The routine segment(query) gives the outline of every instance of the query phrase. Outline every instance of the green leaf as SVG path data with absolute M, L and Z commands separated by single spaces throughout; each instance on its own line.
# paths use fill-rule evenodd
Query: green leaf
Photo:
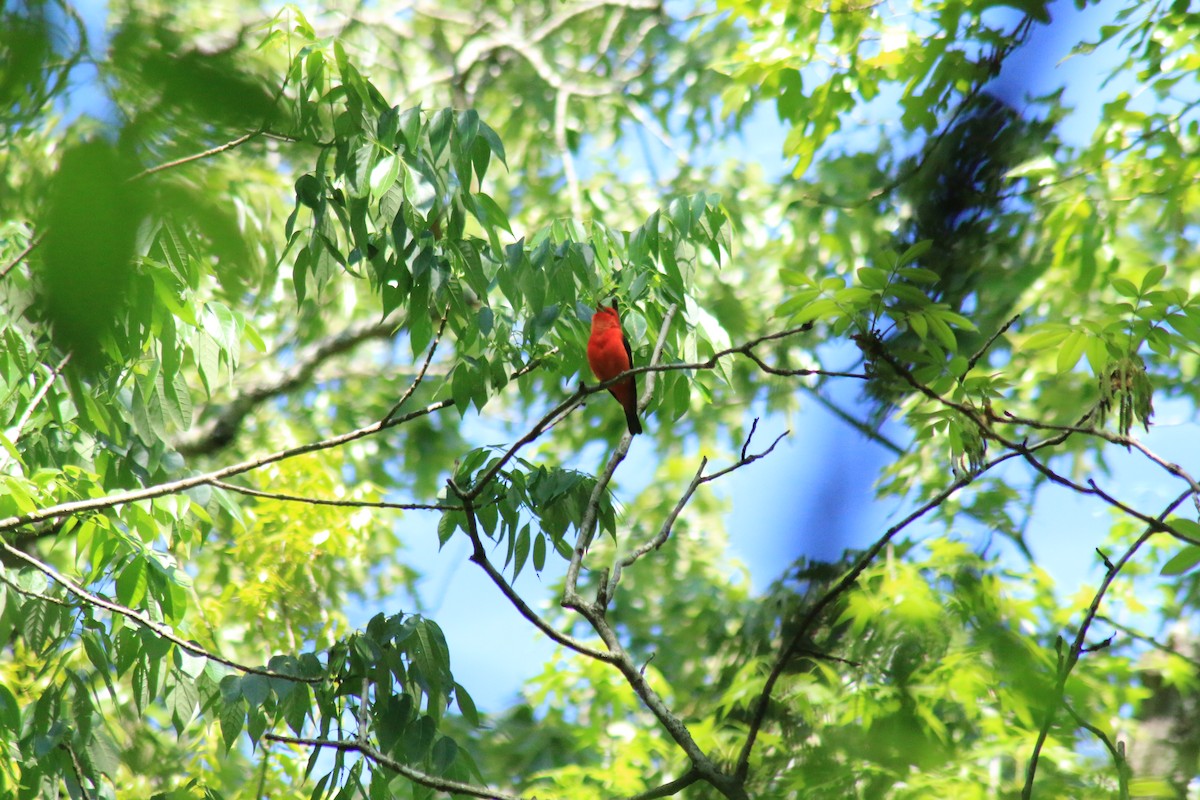
M 487 143 L 493 153 L 504 165 L 507 169 L 507 164 L 504 146 L 501 140 L 494 130 L 485 123 L 480 120 L 479 127 L 479 133 Z
M 887 272 L 881 269 L 873 267 L 859 267 L 856 272 L 860 286 L 874 290 L 882 290 L 886 288 L 889 282 L 889 276 Z
M 370 172 L 370 188 L 371 196 L 376 199 L 382 198 L 395 183 L 399 175 L 400 165 L 400 158 L 393 154 L 389 154 L 377 162 Z
M 147 564 L 145 558 L 141 556 L 135 556 L 120 573 L 117 580 L 117 596 L 118 602 L 127 607 L 136 607 L 146 595 L 147 583 Z
M 436 113 L 430 123 L 428 131 L 431 148 L 435 159 L 439 157 L 444 150 L 448 142 L 453 121 L 453 111 L 449 108 L 443 108 Z
M 1127 297 L 1134 298 L 1139 297 L 1139 290 L 1132 282 L 1126 279 L 1118 277 L 1110 278 L 1111 286 L 1120 294 Z
M 515 545 L 514 557 L 513 580 L 516 580 L 524 566 L 528 557 L 530 546 L 530 532 L 528 526 L 523 526 L 517 537 Z
M 1182 575 L 1194 569 L 1200 562 L 1200 546 L 1194 545 L 1187 545 L 1166 562 L 1160 570 L 1161 576 L 1173 576 Z
M 480 129 L 480 122 L 478 114 L 474 109 L 467 109 L 459 113 L 457 124 L 457 135 L 461 142 L 461 146 L 465 149 L 471 148 Z
M 165 700 L 166 708 L 171 715 L 172 723 L 178 735 L 182 735 L 184 730 L 190 721 L 199 701 L 199 695 L 193 681 L 180 671 L 175 671 L 175 679 L 167 693 Z
M 458 749 L 454 740 L 445 736 L 438 738 L 433 747 L 432 754 L 432 759 L 435 773 L 440 774 L 445 772 L 453 762 L 457 754 Z
M 1073 369 L 1083 355 L 1087 341 L 1087 334 L 1080 330 L 1074 330 L 1068 333 L 1059 350 L 1056 361 L 1056 368 L 1059 373 L 1067 372 Z
M 324 203 L 322 183 L 314 175 L 306 174 L 299 177 L 295 184 L 296 197 L 298 202 L 311 209 L 316 209 Z
M 470 195 L 473 207 L 472 212 L 485 228 L 498 227 L 512 234 L 511 226 L 507 217 L 503 211 L 490 196 L 482 192 L 477 192 Z
M 21 730 L 21 717 L 20 708 L 13 693 L 4 683 L 0 681 L 0 729 L 10 732 L 16 732 Z
M 1164 265 L 1159 265 L 1149 269 L 1143 277 L 1140 286 L 1140 293 L 1144 294 L 1158 284 L 1165 275 L 1168 268 Z
M 469 725 L 475 727 L 479 727 L 479 718 L 476 706 L 470 695 L 461 684 L 454 683 L 454 694 L 456 702 L 462 715 Z
M 1029 350 L 1038 350 L 1056 346 L 1063 342 L 1073 331 L 1065 325 L 1046 325 L 1025 338 L 1022 343 L 1023 348 Z
M 241 680 L 241 692 L 252 710 L 263 704 L 270 695 L 269 679 L 265 676 L 253 673 L 248 673 Z
M 227 754 L 243 730 L 246 714 L 243 701 L 239 698 L 235 702 L 223 704 L 220 709 L 219 716 L 219 723 Z
M 903 266 L 911 263 L 917 260 L 931 249 L 933 245 L 933 240 L 922 240 L 909 247 L 898 259 L 898 265 Z
M 541 573 L 545 567 L 546 553 L 547 550 L 545 536 L 539 533 L 533 540 L 533 565 L 536 572 Z

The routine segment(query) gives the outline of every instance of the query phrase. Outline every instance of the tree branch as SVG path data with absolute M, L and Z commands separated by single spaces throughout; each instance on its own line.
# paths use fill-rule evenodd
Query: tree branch
M 790 659 L 822 613 L 841 595 L 850 589 L 869 565 L 897 534 L 941 504 L 980 475 L 1002 463 L 1018 456 L 1017 452 L 1009 452 L 993 459 L 975 472 L 963 475 L 890 528 L 868 549 L 859 558 L 846 574 L 811 607 L 789 642 L 780 652 L 767 678 L 755 704 L 745 741 L 738 757 L 734 776 L 743 782 L 748 772 L 750 756 L 764 722 L 774 687 Z M 1035 449 L 1061 442 L 1066 433 L 1035 446 Z
M 146 612 L 140 612 L 105 599 L 88 591 L 47 564 L 24 552 L 16 549 L 0 539 L 0 547 L 6 554 L 27 564 L 61 585 L 68 592 L 88 604 L 122 616 L 147 629 L 190 653 L 242 672 L 312 684 L 322 683 L 323 678 L 307 678 L 242 664 L 215 654 L 192 642 L 183 639 L 174 633 L 170 626 L 152 620 Z
M 462 500 L 467 520 L 467 534 L 472 544 L 473 551 L 469 559 L 481 567 L 491 580 L 523 617 L 553 641 L 582 655 L 607 663 L 612 663 L 613 659 L 611 654 L 593 648 L 559 631 L 547 622 L 528 605 L 495 567 L 487 556 L 479 530 L 473 499 L 466 497 L 462 490 L 451 477 L 447 482 L 449 489 Z
M 739 460 L 733 464 L 715 473 L 705 476 L 703 472 L 708 463 L 707 457 L 702 457 L 700 465 L 694 477 L 663 523 L 656 535 L 616 562 L 598 603 L 602 608 L 614 595 L 623 570 L 631 566 L 650 552 L 660 549 L 666 542 L 678 517 L 698 487 L 754 462 L 770 454 L 781 440 L 791 432 L 786 431 L 778 436 L 766 450 L 757 454 L 747 454 L 747 449 L 751 441 L 759 420 L 756 418 L 742 448 Z
M 1130 800 L 1129 786 L 1130 768 L 1124 752 L 1123 743 L 1114 744 L 1103 730 L 1089 723 L 1068 704 L 1063 703 L 1065 708 L 1079 726 L 1087 730 L 1100 740 L 1112 758 L 1118 774 L 1119 800 Z
M 0 533 L 54 517 L 110 508 L 127 503 L 180 493 L 192 488 L 257 469 L 267 465 L 315 452 L 338 447 L 454 405 L 454 400 L 448 398 L 431 404 L 385 423 L 380 421 L 358 429 L 322 440 L 284 449 L 193 476 L 138 489 L 112 493 L 98 497 L 63 503 L 21 515 L 0 519 Z
M 347 352 L 365 341 L 391 337 L 397 324 L 394 316 L 380 321 L 356 324 L 337 334 L 317 342 L 303 350 L 288 368 L 264 381 L 246 387 L 235 399 L 218 409 L 214 417 L 173 443 L 176 450 L 185 456 L 210 454 L 232 443 L 246 417 L 258 406 L 274 397 L 291 391 L 307 383 L 317 369 L 329 359 Z
M 7 264 L 2 268 L 0 268 L 0 279 L 6 277 L 8 273 L 24 260 L 32 252 L 41 244 L 45 237 L 45 230 L 31 238 L 27 245 Z
M 654 788 L 638 794 L 627 797 L 623 800 L 654 800 L 658 798 L 670 797 L 676 795 L 684 789 L 699 781 L 701 777 L 698 771 L 693 768 L 680 777 Z
M 486 800 L 523 800 L 520 796 L 502 792 L 486 787 L 469 784 L 429 774 L 413 768 L 396 760 L 376 749 L 365 741 L 298 737 L 267 732 L 262 735 L 264 740 L 315 748 L 325 748 L 347 752 L 355 752 L 415 783 L 444 793 L 474 797 Z
M 393 408 L 384 418 L 384 424 L 391 421 L 415 391 L 424 378 L 444 332 L 448 321 L 450 306 L 448 301 L 441 317 L 438 328 L 429 347 L 424 360 L 415 378 Z
M 401 510 L 420 510 L 449 511 L 462 510 L 462 506 L 439 504 L 405 503 L 378 501 L 343 500 L 303 496 L 260 490 L 234 484 L 219 480 L 213 480 L 208 483 L 215 487 L 241 494 L 260 498 L 311 505 L 353 508 L 371 508 Z
M 177 167 L 194 161 L 201 160 L 237 147 L 254 138 L 263 134 L 264 130 L 260 128 L 245 134 L 225 143 L 201 152 L 193 154 L 148 168 L 130 177 L 128 181 L 133 182 L 144 178 L 156 173 Z

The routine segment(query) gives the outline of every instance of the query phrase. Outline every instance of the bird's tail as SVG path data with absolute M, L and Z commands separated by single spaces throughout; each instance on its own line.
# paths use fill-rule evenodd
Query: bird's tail
M 643 429 L 637 414 L 636 403 L 632 403 L 627 405 L 623 404 L 629 432 L 634 435 L 643 433 Z

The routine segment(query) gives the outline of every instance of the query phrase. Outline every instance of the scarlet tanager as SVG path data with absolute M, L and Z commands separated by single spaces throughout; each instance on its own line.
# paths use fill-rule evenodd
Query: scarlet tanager
M 587 358 L 592 371 L 600 382 L 606 381 L 631 368 L 632 364 L 631 349 L 621 329 L 615 299 L 612 307 L 598 306 L 592 320 L 591 332 L 587 348 Z M 644 432 L 637 416 L 637 393 L 635 376 L 630 376 L 607 388 L 624 409 L 629 432 L 636 435 Z

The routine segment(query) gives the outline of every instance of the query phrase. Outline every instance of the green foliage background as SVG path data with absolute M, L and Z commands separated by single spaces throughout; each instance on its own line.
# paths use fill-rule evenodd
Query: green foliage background
M 1070 144 L 1061 91 L 1011 106 L 988 92 L 1007 61 L 1061 4 L 719 2 L 715 10 L 640 0 L 301 6 L 111 2 L 101 40 L 66 0 L 0 7 L 0 301 L 5 311 L 0 352 L 0 795 L 23 797 L 661 797 L 1178 797 L 1197 773 L 1194 631 L 1200 540 L 1197 465 L 1170 463 L 1137 438 L 1159 401 L 1192 413 L 1197 402 L 1198 14 L 1187 2 L 1117 4 L 1098 38 L 1073 44 L 1079 58 L 1105 46 L 1104 77 L 1118 85 L 1087 142 Z M 877 478 L 879 500 L 902 510 L 870 547 L 830 564 L 797 562 L 761 597 L 726 560 L 722 476 L 772 455 L 746 410 L 791 415 L 818 401 L 895 454 Z M 435 520 L 440 544 L 462 537 L 504 601 L 561 647 L 511 709 L 480 715 L 436 621 L 393 601 L 417 580 L 403 550 L 414 518 Z M 620 496 L 623 419 L 590 382 L 584 356 L 591 307 L 618 297 L 645 395 L 651 482 Z M 1040 497 L 1084 497 L 1110 525 L 1101 581 L 1065 600 L 1024 540 Z M 738 151 L 764 113 L 781 120 L 789 175 L 775 180 Z M 1139 508 L 1108 477 L 1113 458 L 1128 451 L 1158 471 L 1163 502 Z M 89 69 L 107 118 L 63 117 Z M 523 570 L 565 576 L 541 596 L 521 596 L 512 583 Z M 1014 559 L 977 546 L 979 530 L 1013 544 Z M 347 607 L 381 608 L 364 628 L 350 626 Z M 577 454 L 613 453 L 602 470 Z

